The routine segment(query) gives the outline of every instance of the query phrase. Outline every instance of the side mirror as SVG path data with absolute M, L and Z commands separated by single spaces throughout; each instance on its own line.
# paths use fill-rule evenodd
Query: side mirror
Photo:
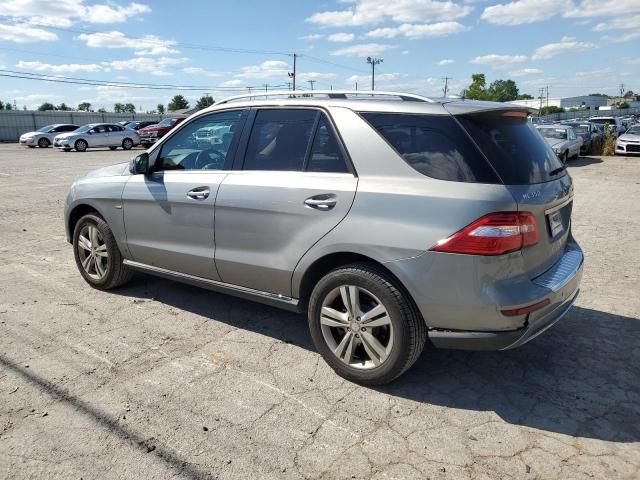
M 131 159 L 129 167 L 130 174 L 145 174 L 149 173 L 149 156 L 147 152 L 144 152 L 139 155 Z

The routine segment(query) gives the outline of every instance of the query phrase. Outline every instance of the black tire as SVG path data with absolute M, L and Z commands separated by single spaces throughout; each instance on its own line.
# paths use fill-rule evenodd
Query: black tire
M 134 141 L 129 138 L 125 138 L 122 142 L 122 148 L 125 150 L 130 150 L 133 146 Z
M 113 151 L 117 149 L 117 147 L 113 146 L 109 147 L 109 149 Z
M 427 338 L 427 328 L 409 295 L 387 272 L 374 265 L 363 263 L 355 263 L 334 269 L 324 276 L 315 286 L 308 303 L 308 319 L 312 340 L 317 350 L 337 374 L 350 381 L 364 385 L 379 385 L 389 383 L 411 367 L 423 351 Z M 390 351 L 386 359 L 379 365 L 367 369 L 357 368 L 345 363 L 334 354 L 323 336 L 320 318 L 324 299 L 334 290 L 342 285 L 354 285 L 371 293 L 379 299 L 388 313 L 393 329 Z
M 80 139 L 75 142 L 74 147 L 78 152 L 84 152 L 86 151 L 88 147 L 88 144 L 85 140 L 81 139 Z
M 120 286 L 126 283 L 131 279 L 133 272 L 127 268 L 123 263 L 123 258 L 110 228 L 103 218 L 95 214 L 87 214 L 79 219 L 74 228 L 73 239 L 74 256 L 77 267 L 85 281 L 94 288 L 101 290 L 109 290 Z M 82 265 L 80 255 L 80 249 L 78 245 L 80 234 L 86 226 L 92 226 L 96 227 L 104 242 L 108 256 L 108 262 L 106 268 L 106 272 L 101 279 L 96 279 L 92 277 L 87 273 Z
M 35 145 L 28 145 L 28 148 L 35 148 Z
M 40 138 L 38 141 L 38 146 L 41 148 L 48 148 L 50 145 L 50 143 L 48 139 L 46 138 Z

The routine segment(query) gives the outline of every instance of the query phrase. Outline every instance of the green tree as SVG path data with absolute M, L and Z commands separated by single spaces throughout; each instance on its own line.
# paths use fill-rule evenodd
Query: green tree
M 97 111 L 99 113 L 106 113 L 106 109 L 104 107 L 100 107 Z
M 124 112 L 129 113 L 135 114 L 135 105 L 131 103 L 128 103 L 123 106 Z
M 56 105 L 56 110 L 63 111 L 68 111 L 72 109 L 69 107 L 63 102 L 64 103 L 60 103 L 57 107 Z
M 7 110 L 13 110 L 13 106 L 10 102 L 6 102 L 5 105 L 4 109 Z
M 158 104 L 156 109 L 158 114 L 164 114 L 165 112 L 165 108 L 163 104 Z
M 169 103 L 168 106 L 168 110 L 170 111 L 174 111 L 189 108 L 189 104 L 185 97 L 182 95 L 175 95 Z
M 490 100 L 500 102 L 506 102 L 516 100 L 519 92 L 516 83 L 512 80 L 496 80 L 490 84 L 487 92 Z
M 4 104 L 1 100 L 0 103 L 0 110 L 4 110 Z
M 85 102 L 81 102 L 78 106 L 78 110 L 81 111 L 90 111 L 91 105 L 91 103 L 84 101 Z
M 56 107 L 51 103 L 47 102 L 45 102 L 38 107 L 38 111 L 42 111 L 55 110 Z
M 519 100 L 525 100 L 534 99 L 534 97 L 528 94 L 519 94 L 516 99 Z
M 465 92 L 465 98 L 477 100 L 487 100 L 486 81 L 485 74 L 472 74 L 472 82 Z
M 630 108 L 630 105 L 625 101 L 620 101 L 622 102 L 617 102 L 615 106 L 619 109 L 626 109 Z
M 540 109 L 539 115 L 542 116 L 548 115 L 552 114 L 565 112 L 565 109 L 560 107 L 554 106 L 545 106 Z
M 117 113 L 124 113 L 124 111 L 125 105 L 122 103 L 115 103 L 114 106 L 114 112 Z
M 202 96 L 198 100 L 196 104 L 196 108 L 199 110 L 203 109 L 212 105 L 215 103 L 213 97 L 207 94 Z

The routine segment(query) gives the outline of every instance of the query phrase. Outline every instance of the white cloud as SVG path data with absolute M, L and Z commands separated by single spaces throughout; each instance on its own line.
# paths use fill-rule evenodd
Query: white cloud
M 327 40 L 331 42 L 349 42 L 354 40 L 355 36 L 353 33 L 335 33 L 327 36 Z
M 416 22 L 431 22 L 441 20 L 452 20 L 466 16 L 472 11 L 472 7 L 457 4 L 449 0 L 442 1 L 430 0 L 396 0 L 392 2 L 385 0 L 355 0 L 350 8 L 342 10 L 318 12 L 305 20 L 322 26 L 337 27 L 373 25 L 388 21 L 407 23 Z
M 547 44 L 536 49 L 532 55 L 532 59 L 537 60 L 544 59 L 548 59 L 560 54 L 568 52 L 576 52 L 590 50 L 598 47 L 594 44 L 589 42 L 581 42 L 577 41 L 572 37 L 563 37 L 560 42 Z
M 176 43 L 176 41 L 170 40 L 164 40 L 154 35 L 146 35 L 140 38 L 130 37 L 119 31 L 114 30 L 110 32 L 101 32 L 89 34 L 80 34 L 77 38 L 85 42 L 88 47 L 97 48 L 111 48 L 109 49 L 123 48 L 136 49 L 138 54 L 143 54 L 160 55 L 174 53 L 178 53 L 178 51 L 172 48 Z
M 96 64 L 50 64 L 37 61 L 21 61 L 16 64 L 16 68 L 37 71 L 51 72 L 56 74 L 82 72 L 100 72 L 109 71 L 109 69 L 103 66 Z
M 572 0 L 518 0 L 509 3 L 490 6 L 483 11 L 481 18 L 490 23 L 498 25 L 516 25 L 532 23 L 545 20 L 562 13 L 572 7 Z
M 631 15 L 633 16 L 620 17 L 613 19 L 609 21 L 596 24 L 593 28 L 594 31 L 605 31 L 609 30 L 630 29 L 640 29 L 640 15 Z
M 476 57 L 470 61 L 470 63 L 482 65 L 489 65 L 493 67 L 493 68 L 497 68 L 516 63 L 521 63 L 527 60 L 527 56 L 521 55 L 508 55 L 491 54 L 487 55 L 481 56 Z
M 331 55 L 336 56 L 365 57 L 372 55 L 377 55 L 382 53 L 391 48 L 395 48 L 395 46 L 373 43 L 367 44 L 359 44 L 344 48 L 331 52 Z
M 308 41 L 312 41 L 321 39 L 325 36 L 321 34 L 310 34 L 308 35 L 307 35 L 300 37 L 300 39 Z
M 449 21 L 451 22 L 442 22 L 430 24 L 402 24 L 396 27 L 389 27 L 379 28 L 368 32 L 365 36 L 373 38 L 394 38 L 399 35 L 412 39 L 426 38 L 431 37 L 441 37 L 469 30 L 469 28 L 457 22 Z
M 41 104 L 46 102 L 56 103 L 64 98 L 60 95 L 54 94 L 28 94 L 30 95 L 16 96 L 15 99 L 16 103 L 20 105 L 27 105 L 28 108 L 33 109 L 37 108 Z
M 443 59 L 436 63 L 441 66 L 452 64 L 455 63 L 455 60 L 451 59 Z
M 224 74 L 220 72 L 209 71 L 203 68 L 199 67 L 184 67 L 181 72 L 191 75 L 203 76 L 212 77 L 219 77 Z
M 18 43 L 27 43 L 45 41 L 54 41 L 58 39 L 56 34 L 40 28 L 36 28 L 23 23 L 12 25 L 0 24 L 0 40 L 6 41 L 10 41 Z
M 275 60 L 268 60 L 259 65 L 246 66 L 241 68 L 241 73 L 234 75 L 237 77 L 246 78 L 263 79 L 281 77 L 283 80 L 288 78 L 289 66 L 287 62 Z
M 517 77 L 529 76 L 541 74 L 544 72 L 542 70 L 535 68 L 525 68 L 523 69 L 516 70 L 508 72 L 510 76 Z
M 298 81 L 318 80 L 321 81 L 329 81 L 334 79 L 338 76 L 334 73 L 330 73 L 310 72 L 303 72 L 296 75 Z
M 375 79 L 376 83 L 381 82 L 388 82 L 392 81 L 397 80 L 405 76 L 401 74 L 396 72 L 394 73 L 390 73 L 376 74 Z M 353 84 L 356 82 L 363 84 L 368 84 L 371 80 L 371 75 L 354 75 L 345 79 L 345 83 L 349 84 Z
M 2 0 L 2 15 L 11 18 L 23 21 L 27 20 L 39 24 L 68 27 L 75 21 L 80 21 L 98 24 L 126 22 L 128 18 L 152 11 L 149 6 L 134 2 L 122 5 L 109 1 L 105 4 L 89 5 L 83 0 L 56 0 L 54 4 L 49 0 Z
M 631 14 L 640 12 L 640 2 L 637 0 L 583 0 L 577 4 L 566 12 L 564 16 L 568 18 L 589 18 L 611 16 L 627 16 Z
M 636 30 L 613 36 L 611 35 L 606 35 L 601 37 L 601 40 L 613 43 L 621 43 L 630 41 L 640 37 L 640 31 Z
M 115 70 L 130 70 L 142 73 L 149 73 L 158 76 L 166 76 L 173 75 L 173 73 L 165 69 L 168 67 L 177 65 L 186 61 L 188 59 L 182 58 L 161 57 L 157 59 L 153 59 L 145 57 L 136 57 L 131 59 L 121 60 L 116 60 L 109 62 L 104 62 L 104 64 L 109 66 Z

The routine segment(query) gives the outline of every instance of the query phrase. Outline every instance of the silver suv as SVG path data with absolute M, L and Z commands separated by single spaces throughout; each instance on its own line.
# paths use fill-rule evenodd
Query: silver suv
M 561 162 L 527 119 L 529 111 L 516 105 L 451 99 L 434 100 L 407 94 L 363 92 L 284 93 L 230 98 L 197 113 L 131 162 L 97 170 L 74 182 L 66 202 L 65 225 L 80 273 L 94 288 L 109 289 L 126 283 L 133 269 L 306 314 L 312 338 L 317 350 L 339 375 L 362 384 L 382 384 L 394 379 L 416 362 L 428 339 L 435 347 L 502 350 L 521 346 L 563 318 L 577 297 L 584 255 L 571 234 L 572 181 Z M 201 142 L 202 131 L 222 131 L 215 142 Z

